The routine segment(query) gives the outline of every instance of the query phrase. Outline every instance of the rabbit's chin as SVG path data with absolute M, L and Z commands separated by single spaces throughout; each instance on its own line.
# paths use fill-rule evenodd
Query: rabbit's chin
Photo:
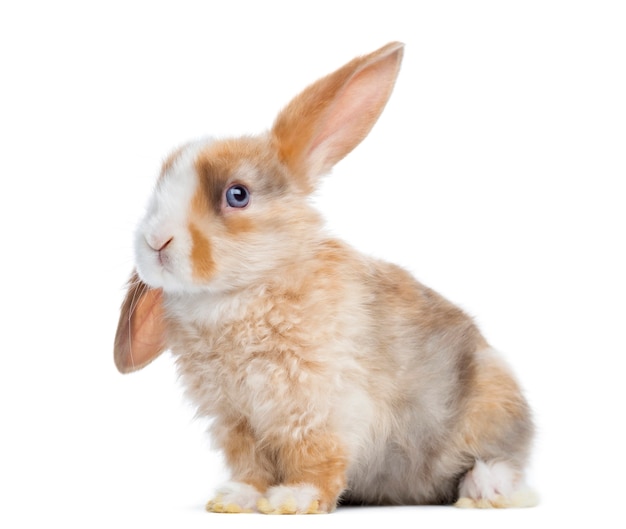
M 163 267 L 142 265 L 138 262 L 137 269 L 138 276 L 145 284 L 154 289 L 161 289 L 165 292 L 170 293 L 179 293 L 199 291 L 208 288 L 204 285 L 198 285 L 189 280 L 169 271 Z
M 142 267 L 137 264 L 137 272 L 141 280 L 150 287 L 156 289 L 161 289 L 167 294 L 174 295 L 182 295 L 205 294 L 213 295 L 224 294 L 242 289 L 239 285 L 232 284 L 227 281 L 221 281 L 217 278 L 209 281 L 200 282 L 186 278 L 162 268 L 154 267 Z

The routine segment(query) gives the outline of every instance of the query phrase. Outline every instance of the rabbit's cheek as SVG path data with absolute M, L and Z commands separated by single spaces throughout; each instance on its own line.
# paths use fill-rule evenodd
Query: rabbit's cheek
M 207 237 L 191 222 L 189 225 L 189 231 L 191 238 L 191 247 L 190 256 L 192 273 L 194 280 L 201 282 L 205 281 L 211 278 L 215 271 L 215 264 L 212 253 L 211 244 Z

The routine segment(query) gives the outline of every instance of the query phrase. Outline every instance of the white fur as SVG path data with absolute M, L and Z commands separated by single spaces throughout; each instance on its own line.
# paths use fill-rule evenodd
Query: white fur
M 460 496 L 464 497 L 466 496 L 475 499 L 492 499 L 499 495 L 506 496 L 510 496 L 513 491 L 518 480 L 518 473 L 505 462 L 490 462 L 488 463 L 478 460 L 472 470 L 469 471 L 463 479 L 460 488 Z
M 260 492 L 251 485 L 239 482 L 229 481 L 220 486 L 216 491 L 214 499 L 207 503 L 207 510 L 217 512 L 251 512 L 255 510 L 258 501 L 261 497 Z
M 318 511 L 319 492 L 317 488 L 311 485 L 303 484 L 304 485 L 284 486 L 276 486 L 269 489 L 265 497 L 265 501 L 261 500 L 258 505 L 260 510 L 265 513 L 289 513 L 298 514 L 316 512 Z
M 457 503 L 457 507 L 476 507 L 480 508 L 503 507 L 528 507 L 536 504 L 537 500 L 534 494 L 525 487 L 520 472 L 513 468 L 507 463 L 503 461 L 486 461 L 477 460 L 474 466 L 463 478 L 459 487 L 459 499 Z

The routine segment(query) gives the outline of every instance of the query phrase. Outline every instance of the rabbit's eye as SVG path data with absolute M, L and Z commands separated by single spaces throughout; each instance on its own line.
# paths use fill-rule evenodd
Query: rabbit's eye
M 250 194 L 248 190 L 245 186 L 237 184 L 238 185 L 234 185 L 227 189 L 226 194 L 226 201 L 230 207 L 238 208 L 242 208 L 248 205 L 250 198 Z

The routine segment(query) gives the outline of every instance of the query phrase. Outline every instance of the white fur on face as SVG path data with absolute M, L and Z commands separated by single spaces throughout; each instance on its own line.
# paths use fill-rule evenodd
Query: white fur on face
M 162 288 L 167 291 L 176 291 L 187 290 L 193 284 L 191 263 L 189 258 L 191 246 L 191 238 L 187 228 L 191 201 L 197 188 L 198 178 L 195 167 L 195 160 L 200 150 L 210 144 L 212 140 L 203 140 L 186 145 L 177 156 L 173 164 L 162 176 L 156 186 L 148 205 L 146 213 L 135 234 L 135 258 L 138 274 L 145 283 L 154 288 Z M 167 247 L 159 251 L 167 242 Z

